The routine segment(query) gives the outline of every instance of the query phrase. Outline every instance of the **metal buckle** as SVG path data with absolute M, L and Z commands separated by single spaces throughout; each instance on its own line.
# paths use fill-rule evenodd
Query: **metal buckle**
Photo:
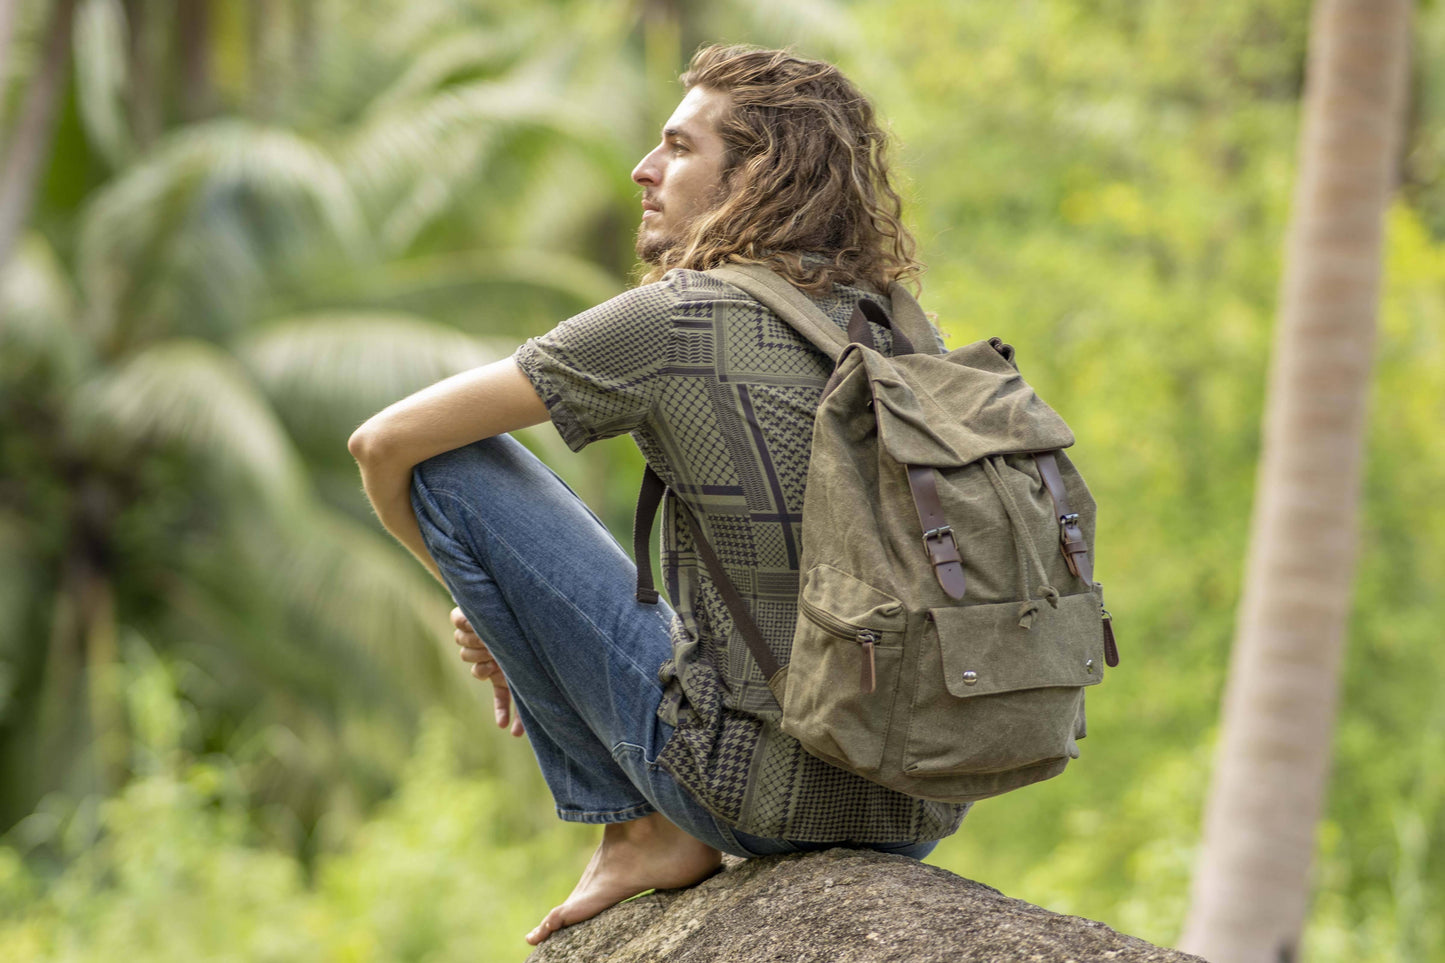
M 944 525 L 925 531 L 922 536 L 925 546 L 930 538 L 941 538 L 945 535 L 952 535 L 952 530 L 950 525 Z
M 1059 521 L 1061 525 L 1066 526 L 1073 524 L 1077 524 L 1079 520 L 1079 515 L 1075 513 L 1068 514 L 1059 516 Z

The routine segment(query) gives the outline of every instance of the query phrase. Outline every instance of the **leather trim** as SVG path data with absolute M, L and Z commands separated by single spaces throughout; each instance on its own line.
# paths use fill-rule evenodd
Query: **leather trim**
M 936 482 L 935 469 L 929 466 L 907 465 L 907 472 L 910 488 L 919 518 L 923 535 L 923 542 L 940 585 L 951 598 L 962 599 L 966 592 L 966 579 L 957 545 L 944 513 Z
M 1072 574 L 1082 579 L 1089 585 L 1093 584 L 1092 563 L 1085 540 L 1078 522 L 1078 515 L 1071 510 L 1066 489 L 1053 452 L 1035 453 L 1034 458 L 1045 486 L 1054 504 L 1056 517 L 1060 525 L 1060 549 Z

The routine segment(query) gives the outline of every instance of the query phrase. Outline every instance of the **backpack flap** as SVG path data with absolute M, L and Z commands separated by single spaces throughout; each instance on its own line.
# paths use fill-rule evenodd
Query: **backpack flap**
M 839 383 L 866 377 L 875 407 L 880 441 L 890 456 L 898 463 L 956 469 L 993 454 L 1046 451 L 1072 446 L 1075 437 L 1065 423 L 1029 386 L 1014 367 L 984 340 L 940 356 L 916 354 L 892 358 L 851 345 L 839 363 Z M 840 400 L 853 394 L 839 391 Z
M 1084 735 L 1084 689 L 1103 680 L 1103 645 L 1096 597 L 1092 592 L 1060 598 L 1057 609 L 1046 605 L 1029 630 L 1020 627 L 1017 602 L 930 609 L 930 643 L 938 644 L 947 696 L 928 684 L 915 696 L 901 769 L 928 784 L 955 776 L 965 779 L 962 786 L 989 773 L 1048 776 L 1080 752 L 1076 741 Z M 1012 785 L 985 790 L 1002 791 Z
M 1092 592 L 1061 597 L 1056 608 L 1044 604 L 1027 630 L 1019 626 L 1019 603 L 1013 602 L 930 609 L 940 646 L 946 687 L 954 697 L 969 698 L 1037 688 L 1090 686 L 1103 680 L 1104 646 L 1098 597 Z

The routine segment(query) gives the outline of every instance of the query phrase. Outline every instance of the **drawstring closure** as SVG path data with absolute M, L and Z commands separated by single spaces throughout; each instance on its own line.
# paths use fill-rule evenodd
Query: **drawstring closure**
M 1004 506 L 1013 536 L 1018 565 L 1020 595 L 1023 599 L 1018 612 L 1018 625 L 1026 630 L 1031 629 L 1036 614 L 1045 600 L 1055 610 L 1059 605 L 1060 593 L 1049 582 L 1049 577 L 1033 537 L 1025 523 L 1015 500 L 1000 476 L 995 462 L 1003 459 L 1002 455 L 992 455 L 981 460 L 981 465 Z M 1029 576 L 1030 571 L 1037 574 L 1041 598 L 1034 598 Z

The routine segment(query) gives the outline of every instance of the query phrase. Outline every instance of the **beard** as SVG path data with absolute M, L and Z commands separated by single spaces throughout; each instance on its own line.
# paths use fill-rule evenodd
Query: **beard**
M 659 234 L 648 232 L 644 226 L 639 226 L 635 243 L 635 253 L 639 260 L 650 265 L 658 265 L 667 254 L 674 252 L 682 246 L 680 238 L 670 234 Z
M 716 185 L 702 210 L 695 213 L 684 223 L 666 233 L 648 232 L 645 223 L 639 224 L 635 244 L 635 253 L 639 260 L 651 266 L 658 266 L 671 254 L 677 254 L 685 251 L 691 242 L 699 222 L 718 210 L 729 196 L 728 182 L 724 181 Z

